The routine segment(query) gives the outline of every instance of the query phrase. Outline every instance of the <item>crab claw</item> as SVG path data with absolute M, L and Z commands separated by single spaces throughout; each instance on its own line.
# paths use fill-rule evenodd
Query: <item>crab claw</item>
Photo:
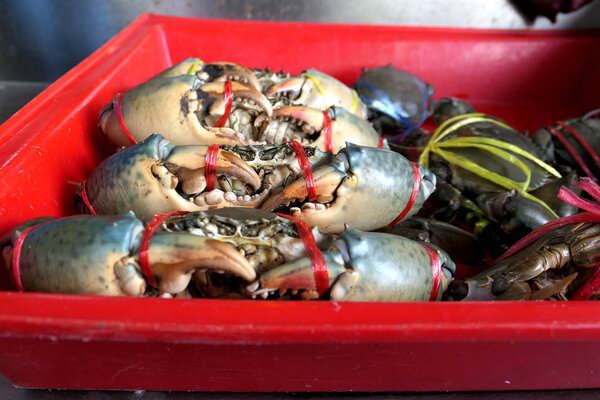
M 215 188 L 208 191 L 205 175 L 206 155 L 208 146 L 173 146 L 160 135 L 154 135 L 143 142 L 113 155 L 98 166 L 89 177 L 85 185 L 87 199 L 97 214 L 116 214 L 132 210 L 143 221 L 147 222 L 157 213 L 175 210 L 193 211 L 235 206 L 242 207 L 258 207 L 268 195 L 268 191 L 254 192 L 261 186 L 261 180 L 253 169 L 238 157 L 223 150 L 218 151 L 215 169 Z
M 260 83 L 252 71 L 247 68 L 237 64 L 229 62 L 223 62 L 205 63 L 201 60 L 197 58 L 191 57 L 177 64 L 155 76 L 153 79 L 171 77 L 181 75 L 194 75 L 199 78 L 202 82 L 216 82 L 229 80 L 236 81 L 261 91 Z
M 366 118 L 366 107 L 353 90 L 336 79 L 319 71 L 312 69 L 308 69 L 300 76 L 291 77 L 273 85 L 269 89 L 265 94 L 270 97 L 283 96 L 287 96 L 294 105 L 304 105 L 310 107 L 314 107 L 323 110 L 333 106 L 341 107 L 362 118 Z
M 431 298 L 440 299 L 455 271 L 455 265 L 446 253 L 431 245 L 431 250 L 439 256 L 439 274 L 434 275 L 432 271 L 432 259 L 424 245 L 410 239 L 384 233 L 368 232 L 361 232 L 350 228 L 338 237 L 326 251 L 322 253 L 327 266 L 328 295 L 331 300 L 362 301 L 425 301 Z M 307 299 L 319 297 L 310 258 L 304 257 L 276 267 L 259 275 L 256 281 L 247 286 L 248 294 L 253 297 L 266 297 L 275 292 L 284 293 L 289 290 Z
M 271 116 L 273 111 L 269 101 L 260 91 L 253 87 L 247 86 L 238 82 L 232 82 L 231 87 L 233 94 L 233 101 L 245 102 L 247 107 L 254 107 L 256 110 L 264 112 L 267 116 Z M 216 101 L 211 104 L 210 100 L 206 103 L 210 105 L 210 114 L 217 114 L 219 117 L 223 115 L 225 107 L 225 82 L 211 82 L 202 86 L 198 95 L 200 99 L 207 95 Z
M 327 150 L 326 139 L 324 132 L 326 126 L 324 112 L 316 108 L 301 106 L 291 106 L 274 109 L 271 119 L 257 118 L 254 124 L 259 133 L 257 139 L 269 143 L 277 142 L 277 136 L 280 132 L 282 123 L 290 123 L 285 134 L 293 139 L 299 137 L 302 142 L 325 151 Z M 326 111 L 331 122 L 331 151 L 336 153 L 345 146 L 346 142 L 367 146 L 378 147 L 380 137 L 370 123 L 340 107 L 330 107 Z
M 315 169 L 313 173 L 317 196 L 316 202 L 304 202 L 308 194 L 307 183 L 304 177 L 288 185 L 280 192 L 273 195 L 264 202 L 261 209 L 287 211 L 292 215 L 325 232 L 340 233 L 344 231 L 346 225 L 358 229 L 367 231 L 381 228 L 391 223 L 406 209 L 405 216 L 410 216 L 417 212 L 435 188 L 436 180 L 435 175 L 422 166 L 416 166 L 421 177 L 415 199 L 411 202 L 415 185 L 414 169 L 410 162 L 401 155 L 392 151 L 349 144 L 338 153 L 330 164 Z M 285 208 L 291 204 L 292 208 Z
M 121 146 L 131 146 L 132 144 L 123 130 L 117 114 L 117 107 L 121 109 L 123 123 L 133 140 L 140 142 L 158 131 L 176 145 L 205 144 L 247 144 L 248 140 L 244 135 L 228 127 L 217 128 L 213 126 L 225 110 L 224 91 L 225 84 L 221 82 L 215 82 L 202 85 L 200 80 L 195 76 L 187 75 L 179 75 L 163 78 L 154 78 L 137 86 L 123 95 L 119 104 L 119 94 L 100 112 L 99 121 L 100 128 L 114 144 Z M 234 103 L 238 106 L 263 112 L 267 115 L 271 115 L 272 107 L 264 95 L 254 88 L 236 82 L 232 82 Z
M 173 294 L 183 291 L 189 283 L 192 275 L 197 269 L 207 269 L 219 272 L 226 272 L 248 281 L 255 279 L 256 274 L 254 269 L 245 258 L 231 244 L 187 233 L 159 232 L 152 237 L 149 252 L 149 260 L 160 291 Z

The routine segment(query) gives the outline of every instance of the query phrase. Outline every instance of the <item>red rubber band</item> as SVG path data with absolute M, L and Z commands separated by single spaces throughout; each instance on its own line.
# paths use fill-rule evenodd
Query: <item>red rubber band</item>
M 21 279 L 20 272 L 20 257 L 23 244 L 26 237 L 30 232 L 34 228 L 39 225 L 36 225 L 23 230 L 16 240 L 13 249 L 11 264 L 13 274 L 13 278 L 18 290 L 22 293 L 24 290 Z
M 232 82 L 228 80 L 224 82 L 224 91 L 225 109 L 224 113 L 214 126 L 218 128 L 224 127 L 229 117 L 231 110 L 233 98 Z
M 379 142 L 377 148 L 383 148 L 384 144 L 384 140 L 382 136 L 379 137 Z
M 210 145 L 207 151 L 205 159 L 205 175 L 207 190 L 211 191 L 215 188 L 216 169 L 216 165 L 218 157 L 218 152 L 221 145 L 215 145 Z
M 117 93 L 114 102 L 114 106 L 118 122 L 121 129 L 124 134 L 133 146 L 137 144 L 136 139 L 132 136 L 127 127 L 124 120 L 122 112 L 122 106 L 121 106 L 123 95 L 122 93 Z
M 600 262 L 596 264 L 596 265 L 591 275 L 585 283 L 574 293 L 569 297 L 569 300 L 587 300 L 593 295 L 600 291 Z
M 331 120 L 329 114 L 327 110 L 324 110 L 323 113 L 324 118 L 323 127 L 323 132 L 325 143 L 325 151 L 332 152 L 333 152 L 332 141 L 332 133 Z
M 592 158 L 597 167 L 600 168 L 600 157 L 592 147 L 579 132 L 572 127 L 562 121 L 557 121 L 556 123 L 568 131 L 584 148 Z
M 441 263 L 438 254 L 433 250 L 426 246 L 427 245 L 422 244 L 423 247 L 427 252 L 430 258 L 432 267 L 432 287 L 430 295 L 429 301 L 436 301 L 439 293 L 439 289 L 441 285 Z
M 317 198 L 317 193 L 311 166 L 309 162 L 308 157 L 305 152 L 303 146 L 299 142 L 295 141 L 289 142 L 292 146 L 297 156 L 299 164 L 306 182 L 307 189 L 309 201 L 314 202 Z
M 405 217 L 412 208 L 416 200 L 419 190 L 421 181 L 421 177 L 419 169 L 416 164 L 411 162 L 411 165 L 413 169 L 414 177 L 412 193 L 410 198 L 404 209 L 400 214 L 393 222 L 388 225 L 389 228 L 393 226 Z
M 568 152 L 583 171 L 587 175 L 591 177 L 595 177 L 594 176 L 587 166 L 584 161 L 574 148 L 562 134 L 561 132 L 550 126 L 546 126 L 547 130 L 561 142 Z
M 86 182 L 88 181 L 84 181 L 82 184 L 82 188 L 81 193 L 82 199 L 84 203 L 87 207 L 92 215 L 96 215 L 97 214 L 95 210 L 91 204 L 88 198 L 86 190 Z
M 148 283 L 155 288 L 158 286 L 155 276 L 153 275 L 151 266 L 149 260 L 149 249 L 152 237 L 156 231 L 168 217 L 176 215 L 182 215 L 187 213 L 187 211 L 173 211 L 169 212 L 161 213 L 155 215 L 147 226 L 146 226 L 142 235 L 139 251 L 139 260 L 142 271 Z
M 311 227 L 305 222 L 289 215 L 277 213 L 280 216 L 294 222 L 307 253 L 310 260 L 316 287 L 319 296 L 322 296 L 329 288 L 329 277 L 326 262 L 320 250 L 317 246 Z

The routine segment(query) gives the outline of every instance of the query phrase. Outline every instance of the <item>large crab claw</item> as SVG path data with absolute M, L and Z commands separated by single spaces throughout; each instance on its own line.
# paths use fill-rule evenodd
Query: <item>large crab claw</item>
M 313 172 L 317 195 L 316 202 L 305 202 L 308 195 L 306 178 L 302 178 L 286 186 L 282 191 L 271 196 L 262 204 L 261 209 L 287 211 L 292 215 L 326 232 L 339 233 L 343 231 L 346 225 L 358 229 L 367 231 L 381 228 L 393 222 L 409 206 L 406 216 L 412 215 L 420 209 L 423 203 L 435 188 L 436 178 L 429 170 L 419 165 L 414 167 L 419 169 L 420 181 L 415 199 L 411 204 L 415 183 L 415 175 L 413 167 L 407 159 L 397 153 L 387 150 L 349 144 L 338 153 L 330 164 L 317 168 Z
M 302 75 L 291 77 L 273 85 L 267 90 L 266 95 L 272 97 L 285 96 L 295 105 L 302 105 L 319 109 L 324 110 L 332 106 L 336 106 L 341 107 L 357 115 L 363 119 L 367 117 L 366 107 L 353 90 L 338 80 L 328 75 L 313 69 L 305 70 Z
M 455 273 L 455 265 L 445 252 L 429 244 L 421 244 L 413 240 L 385 233 L 361 232 L 350 228 L 338 237 L 327 251 L 322 253 L 327 267 L 330 300 L 355 301 L 426 301 L 431 298 L 439 300 Z M 307 299 L 318 297 L 315 278 L 309 257 L 304 257 L 282 265 L 263 273 L 247 287 L 248 294 L 253 297 L 260 296 L 264 297 L 276 292 L 280 293 L 289 290 Z M 427 246 L 439 256 L 439 270 L 435 271 L 438 266 L 432 264 L 432 257 L 423 246 Z
M 230 62 L 221 62 L 205 63 L 200 59 L 192 57 L 182 61 L 157 75 L 153 79 L 159 78 L 164 78 L 182 75 L 194 75 L 203 82 L 222 82 L 228 80 L 241 83 L 261 91 L 261 86 L 259 81 L 253 72 L 249 69 L 243 66 Z
M 290 106 L 274 109 L 271 118 L 264 116 L 259 116 L 254 123 L 256 133 L 255 140 L 268 143 L 280 143 L 287 140 L 296 140 L 305 145 L 317 147 L 323 151 L 327 150 L 325 133 L 326 125 L 324 111 L 331 121 L 331 151 L 336 153 L 345 146 L 346 142 L 354 143 L 359 145 L 375 147 L 379 145 L 380 137 L 368 121 L 340 107 L 331 107 L 325 111 L 310 107 L 302 106 Z
M 160 135 L 153 135 L 142 143 L 117 153 L 104 161 L 94 170 L 85 184 L 85 195 L 95 212 L 101 214 L 116 214 L 132 210 L 142 221 L 148 221 L 157 213 L 174 210 L 192 211 L 205 209 L 237 206 L 248 207 L 258 207 L 266 197 L 269 191 L 254 193 L 261 185 L 261 180 L 253 169 L 237 156 L 226 151 L 219 149 L 217 154 L 215 188 L 207 188 L 205 176 L 206 155 L 208 146 L 174 146 Z
M 123 122 L 127 130 L 135 141 L 140 142 L 155 132 L 161 133 L 172 142 L 179 145 L 200 144 L 245 144 L 249 142 L 244 135 L 236 131 L 226 123 L 224 127 L 213 127 L 226 110 L 225 94 L 225 84 L 221 82 L 202 83 L 197 77 L 188 75 L 179 75 L 165 78 L 155 78 L 139 85 L 123 95 L 120 104 L 118 100 L 118 95 L 100 112 L 99 123 L 101 129 L 114 144 L 121 146 L 130 146 L 131 142 L 123 131 L 117 113 L 118 102 L 120 106 Z M 264 95 L 256 89 L 233 81 L 231 86 L 233 97 L 232 114 L 239 110 L 254 114 L 263 112 L 269 116 L 272 112 L 271 105 Z
M 141 269 L 138 252 L 144 226 L 131 212 L 117 216 L 78 216 L 50 220 L 33 227 L 24 239 L 18 259 L 21 286 L 27 291 L 105 295 L 112 296 L 125 295 L 138 296 L 147 293 L 149 288 Z M 254 270 L 232 245 L 186 233 L 157 232 L 151 239 L 148 252 L 151 270 L 160 292 L 174 295 L 185 290 L 194 271 L 198 269 L 207 269 L 227 272 L 249 281 L 253 280 L 256 275 Z M 23 228 L 18 228 L 0 240 L 7 267 L 12 269 L 15 241 L 23 232 Z

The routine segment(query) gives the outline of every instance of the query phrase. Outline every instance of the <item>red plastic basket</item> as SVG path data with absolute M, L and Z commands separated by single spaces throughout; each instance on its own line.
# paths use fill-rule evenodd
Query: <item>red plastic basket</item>
M 594 302 L 418 303 L 364 303 L 180 300 L 55 295 L 11 292 L 8 275 L 2 273 L 0 299 L 0 371 L 17 386 L 43 388 L 245 391 L 367 391 L 521 389 L 600 387 L 600 304 Z M 280 68 L 295 73 L 312 66 L 352 84 L 363 68 L 392 63 L 434 84 L 438 97 L 450 95 L 466 98 L 482 111 L 502 117 L 520 129 L 535 129 L 551 121 L 580 115 L 597 106 L 597 94 L 600 90 L 600 31 L 527 32 L 199 20 L 145 14 L 42 93 L 0 127 L 1 233 L 34 216 L 73 214 L 72 197 L 77 186 L 112 149 L 97 128 L 98 111 L 118 92 L 128 90 L 174 63 L 193 55 L 209 61 L 229 60 L 249 66 Z

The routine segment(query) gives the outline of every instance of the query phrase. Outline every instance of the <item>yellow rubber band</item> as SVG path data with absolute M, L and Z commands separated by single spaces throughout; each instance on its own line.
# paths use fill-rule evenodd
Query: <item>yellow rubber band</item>
M 324 109 L 329 109 L 330 105 L 326 103 L 326 93 L 323 87 L 317 78 L 311 74 L 306 72 L 305 71 L 302 75 L 311 80 L 314 84 L 318 91 L 321 96 L 321 99 Z
M 200 60 L 197 60 L 191 65 L 186 74 L 189 75 L 195 75 L 197 71 L 199 65 L 203 64 L 204 62 Z
M 455 130 L 467 125 L 478 122 L 489 122 L 510 130 L 515 129 L 502 122 L 480 113 L 471 113 L 457 116 L 449 119 L 439 126 L 433 134 L 431 139 L 419 157 L 419 163 L 429 167 L 429 153 L 436 153 L 451 164 L 458 166 L 493 183 L 510 190 L 516 189 L 529 199 L 537 202 L 549 210 L 557 218 L 556 214 L 546 203 L 527 192 L 531 178 L 531 169 L 509 151 L 529 160 L 556 177 L 560 177 L 559 173 L 552 167 L 538 158 L 510 143 L 491 138 L 479 137 L 459 137 L 440 142 L 442 138 Z M 442 149 L 451 147 L 458 148 L 472 147 L 485 150 L 505 161 L 509 162 L 522 170 L 526 177 L 525 181 L 519 182 L 496 173 L 480 166 L 463 156 Z
M 359 99 L 357 93 L 354 89 L 350 89 L 352 90 L 353 97 L 353 101 L 351 109 L 351 113 L 356 113 L 358 107 L 358 103 Z

